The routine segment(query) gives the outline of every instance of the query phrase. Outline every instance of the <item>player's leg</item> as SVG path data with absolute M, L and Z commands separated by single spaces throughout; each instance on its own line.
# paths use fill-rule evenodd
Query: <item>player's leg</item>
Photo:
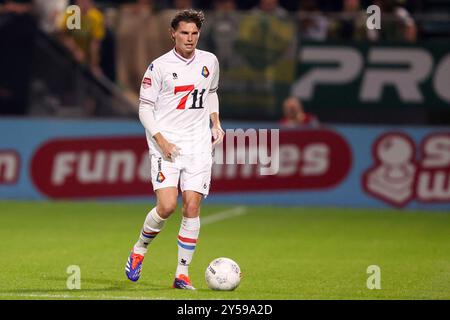
M 179 170 L 176 164 L 171 162 L 165 161 L 160 157 L 156 157 L 152 156 L 151 161 L 151 172 L 152 182 L 157 198 L 157 205 L 147 215 L 140 232 L 138 240 L 135 244 L 129 257 L 125 268 L 127 277 L 132 281 L 136 281 L 139 279 L 142 267 L 142 262 L 150 244 L 161 231 L 167 218 L 175 211 L 177 202 L 178 190 Z
M 178 287 L 189 286 L 193 288 L 189 278 L 189 266 L 192 260 L 195 251 L 200 229 L 200 217 L 199 219 L 201 201 L 204 196 L 196 191 L 187 190 L 183 192 L 183 206 L 182 211 L 183 215 L 178 236 L 178 264 L 177 266 L 174 287 Z
M 168 217 L 175 211 L 177 203 L 178 191 L 177 187 L 167 187 L 155 190 L 157 201 L 157 205 L 147 215 L 138 240 L 133 249 L 134 252 L 143 255 L 147 254 L 148 246 L 161 231 Z
M 175 210 L 177 201 L 178 189 L 174 187 L 168 187 L 156 190 L 155 191 L 157 195 L 157 206 L 150 211 L 146 217 L 137 242 L 135 244 L 129 257 L 125 268 L 127 277 L 132 281 L 136 281 L 140 278 L 143 260 L 150 244 L 161 231 L 167 219 Z
M 174 288 L 189 289 L 194 289 L 190 281 L 188 269 L 193 257 L 195 251 L 200 230 L 200 206 L 203 198 L 208 195 L 211 175 L 211 158 L 196 156 L 192 156 L 181 173 L 180 183 L 183 197 L 183 204 L 182 211 L 183 215 L 178 237 L 178 262 L 174 284 Z

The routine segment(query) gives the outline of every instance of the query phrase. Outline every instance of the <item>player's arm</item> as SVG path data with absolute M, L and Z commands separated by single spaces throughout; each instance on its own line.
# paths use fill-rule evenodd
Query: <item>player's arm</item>
M 170 159 L 179 154 L 179 148 L 165 139 L 161 132 L 161 130 L 155 117 L 155 103 L 161 91 L 161 77 L 156 67 L 152 64 L 149 69 L 145 73 L 140 92 L 139 118 L 142 124 L 147 131 L 156 142 L 160 148 L 164 157 Z
M 155 137 L 156 135 L 161 136 L 160 131 L 161 131 L 155 118 L 154 111 L 154 103 L 140 99 L 139 112 L 139 118 L 142 124 L 146 130 L 150 133 L 152 137 Z
M 220 69 L 218 61 L 216 57 L 215 61 L 214 76 L 212 82 L 210 91 L 206 99 L 207 105 L 209 109 L 210 114 L 210 118 L 212 125 L 211 129 L 213 138 L 213 146 L 222 142 L 225 133 L 221 126 L 219 115 L 219 101 L 217 93 L 219 82 Z
M 165 158 L 171 159 L 179 154 L 179 148 L 173 144 L 167 141 L 163 135 L 162 136 L 161 130 L 155 118 L 154 113 L 154 104 L 150 102 L 141 99 L 139 107 L 139 118 L 141 122 L 144 127 L 151 135 L 153 137 L 160 148 Z
M 216 92 L 212 93 L 210 93 L 207 98 L 207 104 L 209 108 L 210 114 L 210 119 L 212 124 L 212 128 L 211 129 L 214 141 L 213 142 L 213 146 L 222 142 L 224 135 L 224 131 L 221 126 L 219 114 L 219 102 L 218 97 Z

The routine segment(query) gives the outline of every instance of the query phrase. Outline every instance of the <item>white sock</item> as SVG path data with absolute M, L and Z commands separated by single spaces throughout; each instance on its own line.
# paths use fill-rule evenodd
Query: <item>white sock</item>
M 147 247 L 159 233 L 162 229 L 165 223 L 166 219 L 161 218 L 158 214 L 155 206 L 148 214 L 146 218 L 138 240 L 136 244 L 134 245 L 133 252 L 143 255 L 147 254 Z
M 176 271 L 176 278 L 181 274 L 188 276 L 188 269 L 195 251 L 197 240 L 199 235 L 200 227 L 200 217 L 193 218 L 189 218 L 183 217 L 180 228 L 178 238 L 178 265 Z

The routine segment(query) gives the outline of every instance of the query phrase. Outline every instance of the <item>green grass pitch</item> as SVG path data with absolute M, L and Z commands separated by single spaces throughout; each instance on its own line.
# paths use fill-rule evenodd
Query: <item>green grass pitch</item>
M 202 216 L 205 222 L 202 226 L 196 252 L 190 268 L 190 275 L 197 292 L 171 289 L 177 258 L 176 238 L 181 215 L 179 210 L 170 218 L 163 231 L 152 244 L 144 262 L 141 279 L 137 283 L 129 282 L 124 273 L 124 267 L 130 250 L 137 238 L 144 219 L 152 204 L 117 203 L 23 202 L 0 202 L 0 299 L 267 299 L 450 299 L 450 212 L 438 212 L 355 209 L 274 207 L 246 207 L 237 215 L 222 219 L 218 215 L 235 207 L 206 205 L 202 209 Z M 222 256 L 231 258 L 239 263 L 244 275 L 240 285 L 234 292 L 217 292 L 208 289 L 204 279 L 205 268 L 212 259 Z M 75 264 L 81 268 L 81 290 L 67 290 L 67 267 Z M 381 270 L 381 289 L 369 290 L 366 286 L 368 265 L 378 265 Z

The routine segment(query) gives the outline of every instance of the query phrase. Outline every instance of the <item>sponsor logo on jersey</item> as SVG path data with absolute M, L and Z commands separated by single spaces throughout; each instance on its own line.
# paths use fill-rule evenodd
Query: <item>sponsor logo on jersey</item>
M 144 77 L 143 81 L 142 82 L 142 86 L 145 90 L 146 89 L 152 86 L 152 82 L 151 78 L 147 77 Z
M 201 74 L 206 78 L 208 77 L 210 73 L 207 67 L 205 66 L 203 66 Z

